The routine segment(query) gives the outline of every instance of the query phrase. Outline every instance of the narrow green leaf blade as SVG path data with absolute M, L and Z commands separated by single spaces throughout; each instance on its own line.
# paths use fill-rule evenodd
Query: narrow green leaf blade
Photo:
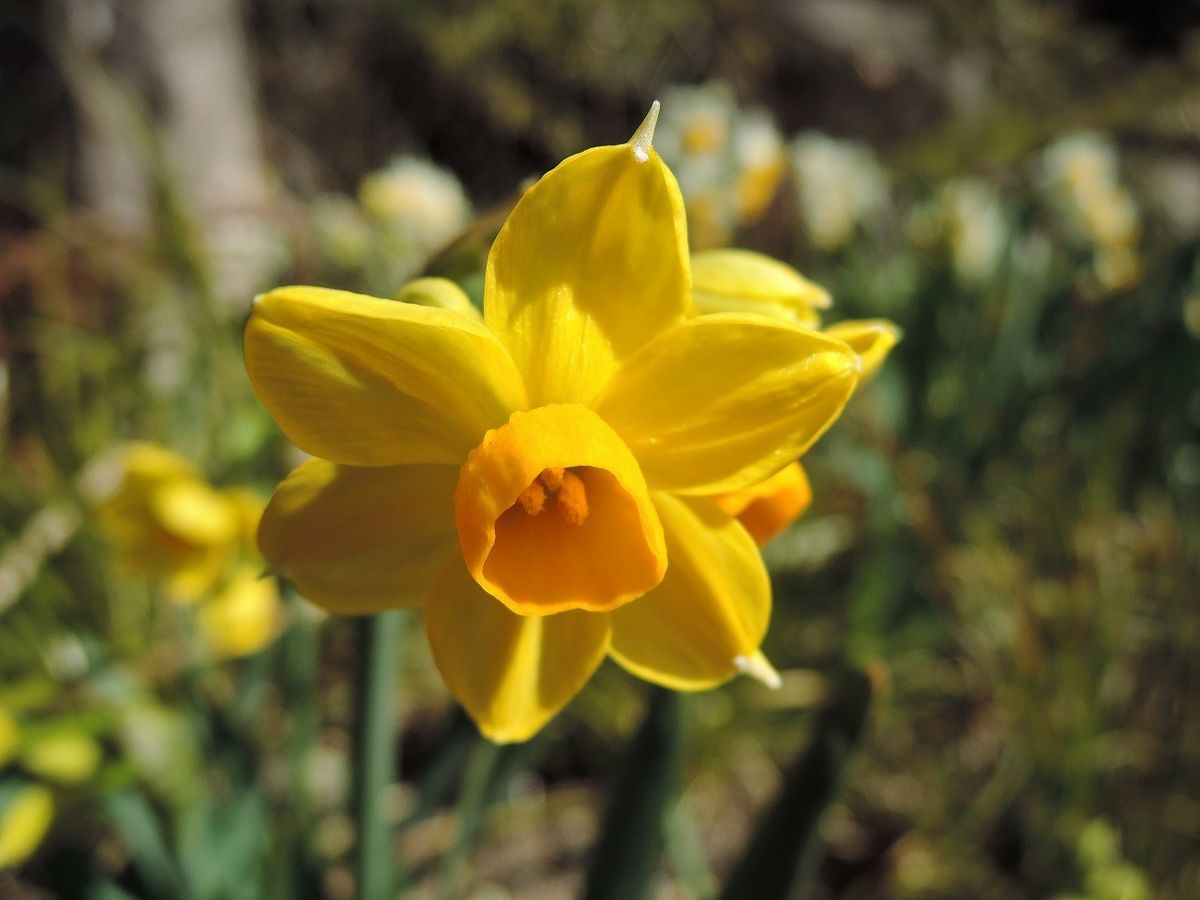
M 871 695 L 870 681 L 862 671 L 848 670 L 841 677 L 829 704 L 818 714 L 810 742 L 791 767 L 778 797 L 764 816 L 720 895 L 720 900 L 787 900 L 805 877 L 818 851 L 817 827 L 823 813 L 838 793 L 843 772 L 864 726 Z
M 612 791 L 601 834 L 593 852 L 586 878 L 584 900 L 635 900 L 646 895 L 663 848 L 665 824 L 671 800 L 677 792 L 683 750 L 681 700 L 674 692 L 656 688 L 652 693 L 646 717 L 622 759 Z

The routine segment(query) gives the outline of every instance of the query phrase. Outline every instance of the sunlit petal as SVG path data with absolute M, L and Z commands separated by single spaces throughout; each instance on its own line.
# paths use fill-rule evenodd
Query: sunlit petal
M 857 381 L 858 358 L 845 344 L 808 329 L 754 315 L 725 314 L 696 317 L 659 337 L 622 366 L 599 400 L 597 409 L 635 453 L 650 487 L 688 493 L 719 493 L 748 487 L 770 476 L 804 452 L 836 420 Z
M 666 533 L 670 564 L 663 582 L 646 596 L 613 612 L 612 656 L 624 667 L 641 678 L 678 690 L 698 690 L 714 686 L 747 669 L 765 633 L 772 608 L 770 583 L 755 542 L 745 530 L 713 502 L 704 498 L 683 499 L 656 492 L 653 496 Z
M 880 319 L 869 320 L 845 320 L 828 326 L 824 329 L 824 333 L 845 343 L 860 356 L 862 364 L 860 383 L 864 383 L 876 375 L 892 349 L 902 337 L 902 330 L 891 321 Z
M 458 470 L 449 466 L 412 466 L 361 468 L 337 466 L 322 460 L 310 460 L 292 472 L 277 490 L 264 513 L 258 538 L 261 551 L 279 573 L 291 580 L 303 596 L 333 613 L 364 614 L 421 604 L 446 561 L 458 553 L 453 502 Z
M 501 743 L 525 740 L 534 734 L 580 690 L 603 659 L 609 646 L 609 615 L 575 611 L 546 616 L 519 617 L 481 589 L 459 562 L 450 563 L 427 603 L 425 617 L 428 638 L 435 662 L 451 691 L 489 739 Z
M 384 300 L 320 288 L 280 288 L 258 298 L 245 331 L 246 367 L 259 397 L 286 434 L 300 448 L 316 456 L 344 464 L 370 466 L 431 463 L 460 463 L 488 429 L 504 422 L 511 411 L 524 406 L 524 389 L 512 359 L 487 329 L 467 316 L 421 305 Z
M 568 158 L 526 192 L 502 228 L 489 255 L 485 281 L 484 320 L 509 349 L 525 377 L 533 406 L 554 402 L 589 403 L 620 362 L 661 331 L 680 319 L 690 307 L 685 215 L 676 180 L 651 147 L 644 127 L 629 144 L 593 148 Z

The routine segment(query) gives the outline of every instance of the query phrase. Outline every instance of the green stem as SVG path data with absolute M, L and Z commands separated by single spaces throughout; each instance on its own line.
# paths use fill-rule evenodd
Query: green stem
M 654 687 L 644 720 L 622 759 L 613 785 L 603 826 L 588 867 L 584 892 L 585 900 L 633 900 L 647 895 L 661 855 L 669 806 L 677 793 L 683 754 L 681 701 L 677 693 Z
M 781 900 L 796 896 L 818 858 L 821 847 L 818 827 L 822 816 L 839 792 L 843 774 L 863 730 L 871 698 L 871 683 L 863 672 L 852 669 L 843 673 L 827 706 L 817 715 L 810 742 L 793 764 L 775 801 L 762 817 L 741 858 L 734 868 L 719 900 Z
M 464 896 L 466 861 L 484 820 L 497 770 L 501 761 L 504 749 L 485 738 L 479 738 L 468 758 L 461 791 L 457 805 L 457 827 L 453 845 L 443 861 L 443 887 L 445 896 L 449 898 Z
M 355 765 L 354 810 L 358 825 L 358 842 L 355 863 L 359 900 L 388 900 L 395 892 L 396 882 L 391 844 L 391 829 L 385 806 L 387 788 L 394 777 L 397 763 L 396 735 L 397 729 L 398 664 L 403 613 L 391 611 L 355 621 L 357 655 L 359 666 L 355 687 Z

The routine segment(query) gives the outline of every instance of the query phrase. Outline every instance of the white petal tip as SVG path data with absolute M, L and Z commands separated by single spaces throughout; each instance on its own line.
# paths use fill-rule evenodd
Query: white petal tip
M 754 678 L 774 690 L 779 689 L 782 684 L 781 676 L 760 651 L 756 651 L 752 656 L 736 656 L 733 661 L 739 672 Z
M 638 162 L 645 162 L 649 160 L 654 133 L 658 119 L 661 106 L 659 100 L 654 100 L 645 118 L 632 137 L 629 142 L 633 150 L 634 155 Z

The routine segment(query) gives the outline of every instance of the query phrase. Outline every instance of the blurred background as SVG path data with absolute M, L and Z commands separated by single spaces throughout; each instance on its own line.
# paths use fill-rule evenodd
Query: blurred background
M 682 700 L 683 736 L 654 897 L 713 897 L 847 665 L 866 667 L 876 688 L 868 724 L 822 825 L 801 898 L 1188 898 L 1200 896 L 1200 60 L 1200 2 L 890 0 L 499 0 L 489 3 L 362 0 L 57 0 L 0 7 L 0 897 L 352 897 L 351 629 L 260 578 L 251 532 L 265 496 L 298 459 L 253 397 L 241 363 L 240 332 L 254 293 L 285 282 L 320 284 L 390 297 L 419 273 L 451 276 L 478 300 L 487 246 L 522 185 L 579 148 L 625 140 L 655 97 L 664 103 L 655 144 L 681 181 L 693 247 L 752 247 L 792 263 L 834 296 L 826 318 L 891 318 L 906 334 L 882 372 L 806 459 L 816 498 L 808 514 L 766 548 L 777 604 L 765 649 L 784 675 L 777 693 L 745 680 Z M 399 773 L 386 802 L 411 896 L 556 898 L 577 894 L 616 770 L 646 705 L 647 689 L 611 665 L 530 745 L 490 751 L 441 687 L 415 619 L 404 642 Z

